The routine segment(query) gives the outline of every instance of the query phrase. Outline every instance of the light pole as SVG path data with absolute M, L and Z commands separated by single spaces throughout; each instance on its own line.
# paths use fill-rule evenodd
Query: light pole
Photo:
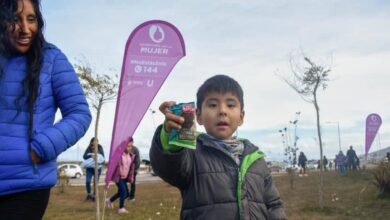
M 341 141 L 340 130 L 339 121 L 334 122 L 330 121 L 325 122 L 329 124 L 334 123 L 332 124 L 337 124 L 338 132 L 338 137 L 339 147 L 339 151 L 341 151 Z
M 150 113 L 151 111 L 153 125 L 154 127 L 155 130 L 156 128 L 154 116 L 154 112 L 155 113 L 157 112 L 151 108 L 149 108 Z

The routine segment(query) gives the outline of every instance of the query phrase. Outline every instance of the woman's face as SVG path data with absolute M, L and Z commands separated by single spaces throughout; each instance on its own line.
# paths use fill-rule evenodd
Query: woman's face
M 9 43 L 11 44 L 11 48 L 17 52 L 22 53 L 26 53 L 31 46 L 36 36 L 38 29 L 38 23 L 35 11 L 32 2 L 29 0 L 18 0 L 18 7 L 17 12 L 14 19 L 15 23 L 14 27 L 11 25 L 9 25 L 8 32 Z
M 133 145 L 133 141 L 132 141 L 128 143 L 126 149 L 125 148 L 126 153 L 130 153 L 132 151 Z
M 99 143 L 97 138 L 96 138 L 92 141 L 92 145 L 93 147 L 98 146 L 98 142 Z

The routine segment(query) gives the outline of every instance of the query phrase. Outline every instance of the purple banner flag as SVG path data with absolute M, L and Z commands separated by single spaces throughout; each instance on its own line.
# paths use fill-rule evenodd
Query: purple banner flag
M 128 142 L 129 137 L 133 136 L 135 131 L 153 99 L 173 68 L 180 59 L 185 56 L 185 47 L 183 38 L 178 29 L 168 22 L 157 20 L 153 20 L 141 24 L 131 33 L 126 44 L 121 74 L 115 115 L 109 159 L 108 167 L 105 181 L 107 189 L 112 178 L 119 159 L 124 151 Z
M 381 117 L 377 114 L 373 113 L 369 115 L 368 115 L 366 119 L 366 129 L 365 148 L 365 156 L 367 159 L 367 155 L 369 151 L 373 141 L 374 140 L 377 133 L 382 122 Z

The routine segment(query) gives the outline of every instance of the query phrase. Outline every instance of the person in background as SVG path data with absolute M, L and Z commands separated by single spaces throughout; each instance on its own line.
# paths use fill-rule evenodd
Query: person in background
M 135 164 L 135 154 L 132 153 L 133 143 L 133 139 L 134 138 L 130 137 L 127 145 L 125 150 L 121 156 L 120 160 L 114 172 L 112 179 L 116 184 L 118 189 L 117 193 L 111 197 L 106 199 L 105 201 L 108 208 L 114 208 L 113 202 L 119 198 L 119 205 L 118 214 L 125 214 L 129 212 L 124 208 L 125 199 L 128 197 L 129 193 L 127 185 L 128 181 L 130 184 L 134 182 Z
M 337 156 L 336 157 L 336 161 L 338 168 L 339 171 L 342 175 L 345 172 L 346 168 L 346 166 L 345 165 L 347 160 L 345 156 L 341 150 L 340 150 Z
M 358 158 L 354 149 L 353 150 L 353 146 L 351 145 L 349 150 L 347 152 L 347 156 L 348 164 L 347 162 L 348 169 L 349 171 L 356 170 L 356 158 Z
M 323 165 L 324 171 L 328 171 L 328 167 L 327 169 L 328 164 L 328 160 L 324 154 L 323 159 Z
M 355 160 L 356 168 L 357 170 L 361 170 L 360 165 L 360 161 L 359 157 L 356 157 Z
M 37 220 L 43 217 L 49 200 L 50 190 L 57 182 L 57 156 L 75 144 L 86 133 L 91 121 L 91 114 L 84 93 L 74 70 L 64 54 L 55 46 L 46 41 L 43 34 L 44 24 L 39 0 L 0 0 L 0 7 L 0 156 L 0 218 L 9 220 L 20 219 Z M 61 112 L 61 119 L 55 119 L 58 108 Z
M 306 171 L 306 165 L 307 159 L 304 153 L 301 150 L 298 160 L 298 166 L 302 167 L 301 168 L 299 172 L 299 176 L 303 176 L 301 175 L 307 176 Z
M 338 171 L 338 167 L 339 167 L 337 160 L 337 155 L 336 153 L 334 161 L 335 167 L 335 171 Z
M 128 199 L 131 201 L 135 201 L 136 183 L 136 177 L 138 173 L 138 170 L 140 166 L 141 161 L 140 159 L 140 155 L 139 151 L 137 147 L 133 145 L 132 149 L 132 153 L 135 157 L 134 160 L 135 166 L 134 177 L 134 181 L 130 183 L 130 191 Z
M 98 152 L 97 156 L 98 164 L 98 178 L 97 176 L 98 182 L 101 174 L 102 166 L 103 162 L 104 164 L 104 153 L 103 148 L 99 143 L 97 138 L 93 137 L 92 139 L 91 137 L 90 143 L 85 152 L 83 156 L 84 160 L 81 167 L 86 168 L 86 191 L 87 193 L 86 200 L 94 201 L 95 199 L 95 193 L 96 187 L 94 183 L 94 189 L 92 194 L 91 191 L 91 182 L 93 176 L 95 179 L 95 160 L 94 155 L 95 149 L 97 146 Z

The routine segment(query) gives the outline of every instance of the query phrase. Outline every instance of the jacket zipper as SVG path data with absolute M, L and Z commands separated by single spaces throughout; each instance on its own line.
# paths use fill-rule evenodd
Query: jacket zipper
M 243 178 L 242 176 L 241 167 L 243 161 L 245 157 L 259 151 L 250 152 L 245 155 L 241 155 L 243 156 L 241 160 L 240 161 L 240 165 L 237 165 L 237 164 L 233 158 L 229 155 L 228 155 L 222 150 L 210 144 L 209 147 L 210 147 L 217 150 L 221 152 L 231 160 L 236 167 L 237 173 L 237 202 L 239 217 L 238 219 L 240 220 L 242 215 L 241 214 L 242 210 L 241 203 L 241 194 L 242 188 L 241 190 Z
M 238 216 L 240 220 L 241 218 L 241 210 L 242 212 L 241 203 L 241 194 L 242 188 L 241 190 L 242 182 L 242 176 L 241 176 L 242 174 L 240 170 L 240 167 L 238 167 L 237 170 L 238 175 L 237 186 L 237 200 L 238 212 Z M 241 161 L 240 164 L 241 166 Z
M 224 151 L 218 148 L 211 145 L 210 147 L 220 152 L 224 155 L 229 158 L 229 159 L 236 168 L 237 178 L 237 207 L 239 214 L 239 220 L 241 219 L 241 189 L 238 188 L 241 186 L 240 182 L 242 181 L 241 177 L 241 173 L 240 169 L 242 162 L 242 160 L 240 160 L 240 165 L 237 165 L 236 161 L 229 155 Z
M 263 154 L 258 151 L 254 151 L 256 152 L 249 153 L 243 157 L 241 161 L 240 162 L 239 170 L 238 171 L 237 194 L 238 200 L 237 198 L 238 203 L 239 217 L 240 220 L 242 217 L 242 208 L 241 199 L 242 187 L 244 176 L 245 174 L 246 176 L 247 171 L 255 162 L 263 157 Z M 244 162 L 245 161 L 246 170 L 244 166 L 244 168 L 242 167 Z M 244 169 L 242 170 L 241 170 L 242 168 Z

